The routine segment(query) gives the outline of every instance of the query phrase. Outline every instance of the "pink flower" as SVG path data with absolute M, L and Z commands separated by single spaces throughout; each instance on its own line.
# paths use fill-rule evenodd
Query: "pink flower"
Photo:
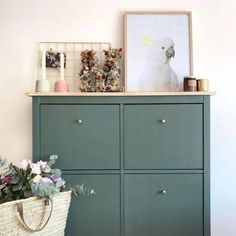
M 3 179 L 0 179 L 0 185 L 9 184 L 14 178 L 14 176 L 10 175 L 5 176 Z
M 64 187 L 65 185 L 65 181 L 60 177 L 52 177 L 53 181 L 56 185 L 58 187 Z

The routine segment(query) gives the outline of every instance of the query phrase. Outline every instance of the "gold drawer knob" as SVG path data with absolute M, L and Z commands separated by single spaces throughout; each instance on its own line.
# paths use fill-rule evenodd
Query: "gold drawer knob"
M 168 192 L 164 189 L 163 188 L 160 192 L 161 194 L 166 195 L 167 193 Z
M 160 122 L 164 124 L 166 123 L 166 120 L 165 119 L 161 119 Z
M 76 119 L 78 120 L 75 120 L 76 123 L 81 124 L 82 124 L 82 120 L 80 119 Z

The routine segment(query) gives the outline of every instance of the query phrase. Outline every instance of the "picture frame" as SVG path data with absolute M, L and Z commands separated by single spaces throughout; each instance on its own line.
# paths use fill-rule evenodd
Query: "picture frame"
M 153 92 L 162 91 L 166 92 L 171 91 L 182 91 L 183 77 L 188 76 L 193 74 L 193 63 L 192 40 L 192 15 L 191 11 L 124 11 L 124 35 L 125 57 L 125 91 L 130 92 Z

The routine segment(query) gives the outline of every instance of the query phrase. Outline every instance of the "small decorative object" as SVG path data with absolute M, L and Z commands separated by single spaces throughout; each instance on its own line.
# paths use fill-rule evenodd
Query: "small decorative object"
M 105 60 L 104 65 L 99 64 L 95 51 L 91 50 L 85 50 L 81 52 L 81 62 L 82 66 L 81 70 L 79 74 L 80 78 L 80 88 L 81 92 L 119 92 L 123 90 L 119 83 L 119 79 L 121 71 L 119 67 L 119 60 L 121 57 L 121 53 L 122 49 L 114 49 L 110 48 L 103 51 L 105 55 Z
M 50 84 L 48 80 L 46 80 L 46 52 L 44 49 L 42 52 L 42 78 L 36 81 L 36 85 L 35 90 L 37 92 L 49 92 L 50 90 Z
M 104 87 L 103 72 L 101 68 L 98 63 L 98 59 L 95 54 L 96 54 L 94 50 L 85 50 L 81 52 L 81 61 L 82 67 L 80 73 L 79 72 L 80 78 L 80 83 L 81 81 L 80 88 L 81 92 L 102 92 Z
M 192 76 L 185 76 L 184 79 L 184 91 L 192 91 L 192 92 L 197 90 L 197 87 L 196 78 Z
M 123 91 L 122 87 L 120 86 L 120 82 L 119 80 L 121 72 L 119 65 L 119 60 L 121 59 L 122 55 L 121 56 L 122 48 L 109 48 L 108 50 L 104 50 L 105 56 L 105 61 L 103 69 L 103 73 L 105 82 L 105 86 L 103 90 L 103 91 L 108 92 L 119 92 Z
M 197 79 L 197 91 L 202 91 L 207 92 L 209 89 L 209 81 L 206 79 Z
M 6 160 L 0 157 L 0 225 L 1 235 L 6 235 L 10 236 L 17 235 L 64 235 L 64 231 L 71 198 L 71 191 L 77 196 L 84 194 L 92 194 L 96 193 L 92 189 L 84 187 L 84 185 L 77 185 L 72 188 L 65 187 L 65 182 L 61 177 L 61 170 L 52 168 L 57 158 L 56 154 L 49 157 L 49 162 L 39 161 L 36 163 L 32 163 L 28 160 L 25 160 L 20 163 L 20 167 L 13 164 L 8 164 Z
M 191 28 L 191 12 L 185 11 L 130 11 L 125 13 L 125 56 L 125 73 L 126 91 L 177 91 L 179 88 L 179 81 L 186 74 L 192 74 L 192 51 Z
M 64 79 L 64 68 L 65 64 L 64 59 L 65 58 L 64 53 L 61 53 L 60 56 L 60 80 L 56 81 L 55 86 L 55 92 L 67 92 L 69 91 L 69 87 L 67 82 Z
M 46 67 L 51 68 L 59 68 L 60 66 L 60 59 L 61 53 L 57 52 L 53 52 L 51 48 L 49 52 L 48 50 L 46 53 Z M 66 54 L 64 54 L 64 69 L 66 66 Z

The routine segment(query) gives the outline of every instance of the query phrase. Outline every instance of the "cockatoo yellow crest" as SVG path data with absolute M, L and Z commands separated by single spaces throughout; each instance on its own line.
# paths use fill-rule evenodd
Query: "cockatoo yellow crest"
M 152 42 L 148 37 L 146 33 L 142 33 L 141 38 L 141 43 L 146 47 L 151 47 L 152 46 Z

